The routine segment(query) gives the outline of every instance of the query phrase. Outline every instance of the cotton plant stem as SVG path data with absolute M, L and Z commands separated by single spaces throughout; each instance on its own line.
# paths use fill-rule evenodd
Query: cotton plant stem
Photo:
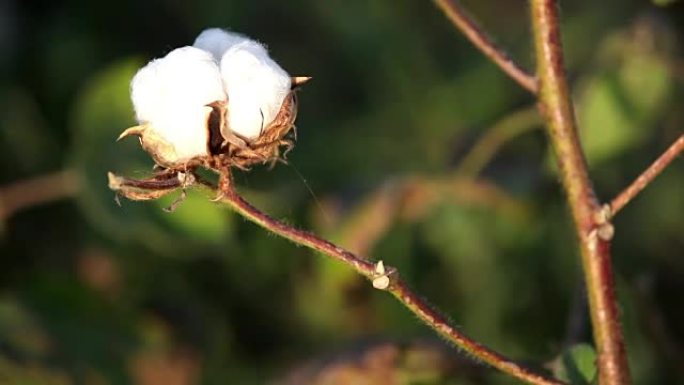
M 610 202 L 610 215 L 614 216 L 638 194 L 647 186 L 673 161 L 684 151 L 684 134 L 682 134 L 672 145 L 624 190 L 615 198 Z
M 478 359 L 522 381 L 533 384 L 563 384 L 563 382 L 540 374 L 526 368 L 475 341 L 452 326 L 448 319 L 436 310 L 421 297 L 411 290 L 394 269 L 387 267 L 390 283 L 386 290 L 392 294 L 405 306 L 436 332 L 453 344 L 459 347 Z M 296 244 L 305 246 L 328 256 L 351 267 L 362 275 L 372 280 L 378 277 L 377 265 L 309 232 L 296 229 L 281 222 L 260 211 L 242 198 L 232 187 L 231 183 L 223 177 L 220 183 L 220 201 L 228 206 L 238 214 L 262 227 L 268 231 L 290 240 Z
M 625 385 L 631 382 L 616 298 L 610 252 L 610 240 L 597 235 L 599 227 L 604 224 L 601 219 L 601 209 L 596 198 L 592 184 L 588 176 L 586 162 L 579 141 L 573 108 L 568 89 L 564 68 L 558 17 L 558 6 L 556 0 L 530 0 L 539 85 L 539 108 L 546 121 L 549 136 L 555 151 L 561 178 L 573 216 L 577 235 L 579 239 L 595 342 L 598 354 L 599 385 Z
M 266 229 L 299 245 L 305 246 L 321 253 L 332 257 L 350 266 L 359 273 L 370 279 L 375 275 L 375 263 L 361 258 L 346 250 L 309 232 L 303 231 L 292 227 L 267 215 L 256 208 L 246 201 L 236 192 L 231 188 L 221 188 L 221 201 L 226 204 L 234 211 L 249 220 Z
M 528 73 L 512 60 L 505 51 L 498 47 L 468 14 L 466 10 L 455 0 L 434 0 L 435 4 L 442 10 L 447 17 L 483 54 L 489 58 L 514 80 L 531 93 L 536 94 L 538 89 L 537 82 L 534 76 Z

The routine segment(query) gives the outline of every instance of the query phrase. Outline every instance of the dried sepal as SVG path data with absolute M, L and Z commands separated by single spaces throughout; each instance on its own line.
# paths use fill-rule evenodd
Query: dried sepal
M 108 180 L 109 188 L 127 199 L 139 201 L 151 200 L 160 198 L 181 188 L 188 187 L 194 183 L 194 177 L 191 173 L 171 172 L 167 169 L 147 179 L 132 179 L 120 176 L 110 172 L 108 174 Z
M 313 78 L 309 76 L 297 76 L 291 78 L 291 90 L 295 90 L 311 80 Z
M 248 141 L 243 138 L 238 138 L 244 142 L 244 145 L 234 145 L 229 149 L 228 156 L 230 159 L 229 164 L 236 167 L 244 169 L 256 164 L 269 164 L 273 165 L 279 161 L 285 161 L 285 155 L 294 147 L 294 142 L 286 137 L 291 133 L 295 133 L 294 124 L 297 114 L 297 100 L 295 91 L 291 91 L 285 99 L 278 114 L 267 128 L 263 131 L 261 135 L 254 140 Z
M 188 158 L 179 154 L 175 145 L 159 134 L 159 131 L 149 123 L 145 123 L 126 129 L 117 139 L 117 141 L 130 136 L 138 136 L 142 147 L 145 151 L 149 153 L 157 165 L 167 168 L 178 169 L 185 168 L 190 164 L 202 164 L 204 158 L 209 155 L 208 151 L 205 156 L 197 156 Z M 221 103 L 221 101 L 217 101 L 203 108 L 204 117 L 207 127 L 210 127 L 209 123 L 213 116 L 214 109 L 212 105 Z M 210 146 L 210 140 L 208 140 L 207 146 Z

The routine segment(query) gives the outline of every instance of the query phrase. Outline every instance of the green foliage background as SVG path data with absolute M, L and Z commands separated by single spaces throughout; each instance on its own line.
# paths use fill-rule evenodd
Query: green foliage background
M 74 174 L 78 193 L 59 201 L 28 208 L 0 220 L 0 382 L 19 384 L 207 384 L 285 382 L 302 362 L 324 357 L 333 363 L 351 345 L 353 358 L 367 342 L 405 343 L 434 336 L 392 298 L 374 290 L 345 267 L 274 237 L 209 201 L 209 197 L 194 191 L 173 215 L 162 211 L 171 201 L 116 204 L 106 184 L 107 170 L 142 177 L 153 164 L 135 141 L 113 142 L 122 129 L 134 124 L 127 86 L 135 71 L 148 60 L 191 42 L 202 29 L 219 25 L 267 42 L 273 57 L 293 75 L 311 75 L 315 79 L 301 91 L 297 145 L 287 165 L 237 174 L 236 181 L 247 198 L 268 213 L 352 247 L 363 223 L 386 220 L 388 229 L 365 252 L 400 269 L 402 275 L 474 338 L 506 354 L 543 365 L 576 382 L 592 381 L 592 363 L 591 336 L 583 301 L 580 266 L 568 214 L 544 134 L 534 120 L 504 144 L 478 178 L 458 185 L 455 199 L 432 187 L 430 180 L 451 178 L 472 145 L 498 120 L 533 104 L 533 99 L 475 50 L 430 2 L 400 0 L 184 1 L 6 1 L 0 4 L 0 186 L 66 169 Z M 584 143 L 598 193 L 607 201 L 620 191 L 682 132 L 684 125 L 683 2 L 561 1 L 565 50 Z M 636 384 L 681 383 L 684 372 L 684 162 L 677 161 L 617 217 L 614 258 L 630 361 Z M 503 47 L 528 68 L 533 66 L 526 1 L 463 1 Z M 453 352 L 440 350 L 450 364 L 414 366 L 409 359 L 393 362 L 392 383 L 513 383 L 510 379 L 479 367 L 463 370 Z M 394 216 L 386 209 L 371 210 L 375 194 L 400 184 L 412 177 L 421 192 L 437 198 L 416 213 Z M 497 193 L 480 195 L 480 187 Z

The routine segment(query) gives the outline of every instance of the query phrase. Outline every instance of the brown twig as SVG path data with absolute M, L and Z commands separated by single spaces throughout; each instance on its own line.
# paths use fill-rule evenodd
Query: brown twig
M 509 140 L 527 131 L 541 126 L 541 120 L 535 106 L 529 106 L 516 111 L 504 117 L 498 121 L 490 128 L 486 132 L 470 150 L 457 167 L 456 174 L 466 177 L 475 178 L 495 155 L 503 144 Z
M 417 175 L 408 175 L 403 177 L 388 180 L 353 207 L 335 224 L 337 228 L 335 239 L 356 254 L 364 255 L 369 253 L 377 242 L 382 238 L 397 220 L 413 223 L 422 219 L 439 205 L 445 202 L 458 205 L 479 206 L 494 210 L 503 215 L 519 219 L 525 217 L 525 204 L 507 193 L 496 185 L 487 181 L 461 177 L 457 175 L 444 177 L 429 177 Z
M 612 217 L 618 212 L 646 187 L 684 150 L 684 134 L 682 134 L 674 143 L 623 191 L 615 198 L 610 202 L 610 213 Z
M 390 279 L 390 285 L 384 289 L 391 293 L 405 306 L 430 327 L 449 341 L 475 357 L 496 368 L 520 380 L 534 384 L 563 384 L 562 381 L 550 378 L 526 368 L 506 357 L 484 346 L 467 336 L 450 324 L 449 320 L 430 305 L 425 300 L 410 289 L 401 279 L 395 269 L 386 266 L 387 274 Z M 338 246 L 311 233 L 296 229 L 277 220 L 262 212 L 243 199 L 232 187 L 232 183 L 226 177 L 222 177 L 219 184 L 219 199 L 240 215 L 273 233 L 290 240 L 295 243 L 312 249 L 330 257 L 351 267 L 359 273 L 372 281 L 378 278 L 377 264 L 356 255 Z M 210 185 L 198 178 L 199 182 L 211 188 Z
M 457 0 L 434 0 L 435 4 L 440 8 L 454 25 L 486 56 L 499 66 L 503 71 L 524 88 L 534 94 L 538 91 L 537 81 L 534 76 L 525 71 L 512 60 L 501 48 L 497 46 L 468 14 L 466 10 L 458 4 Z
M 539 85 L 539 107 L 546 121 L 549 135 L 555 151 L 561 177 L 571 209 L 580 246 L 594 335 L 598 356 L 599 384 L 604 385 L 625 385 L 631 383 L 614 286 L 609 237 L 601 237 L 598 229 L 607 224 L 597 200 L 587 172 L 587 164 L 579 141 L 573 108 L 568 89 L 564 67 L 559 26 L 557 0 L 531 0 L 531 6 Z
M 72 170 L 67 169 L 25 180 L 18 181 L 7 185 L 0 188 L 0 223 L 9 218 L 17 212 L 23 209 L 34 206 L 74 196 L 77 192 L 79 188 L 78 179 Z

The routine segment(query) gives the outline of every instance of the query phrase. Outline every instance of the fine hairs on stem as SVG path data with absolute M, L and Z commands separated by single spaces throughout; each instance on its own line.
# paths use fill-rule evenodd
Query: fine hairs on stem
M 614 216 L 648 185 L 673 161 L 684 151 L 684 133 L 675 140 L 675 142 L 660 156 L 622 192 L 611 201 L 610 206 L 610 215 Z
M 599 385 L 624 385 L 630 383 L 630 376 L 615 290 L 610 250 L 610 239 L 598 237 L 599 228 L 605 224 L 605 217 L 600 221 L 602 209 L 598 201 L 588 174 L 586 160 L 578 137 L 573 105 L 570 98 L 565 72 L 558 16 L 558 6 L 555 0 L 531 0 L 531 9 L 539 84 L 539 107 L 546 122 L 548 135 L 555 152 L 562 182 L 575 224 L 576 236 L 579 241 L 594 336 L 598 357 L 598 367 Z
M 521 86 L 530 92 L 536 94 L 538 90 L 537 80 L 511 59 L 507 53 L 496 45 L 493 41 L 478 25 L 469 15 L 467 11 L 455 0 L 434 0 L 435 4 L 440 8 L 449 19 L 480 51 L 497 65 L 509 76 Z

